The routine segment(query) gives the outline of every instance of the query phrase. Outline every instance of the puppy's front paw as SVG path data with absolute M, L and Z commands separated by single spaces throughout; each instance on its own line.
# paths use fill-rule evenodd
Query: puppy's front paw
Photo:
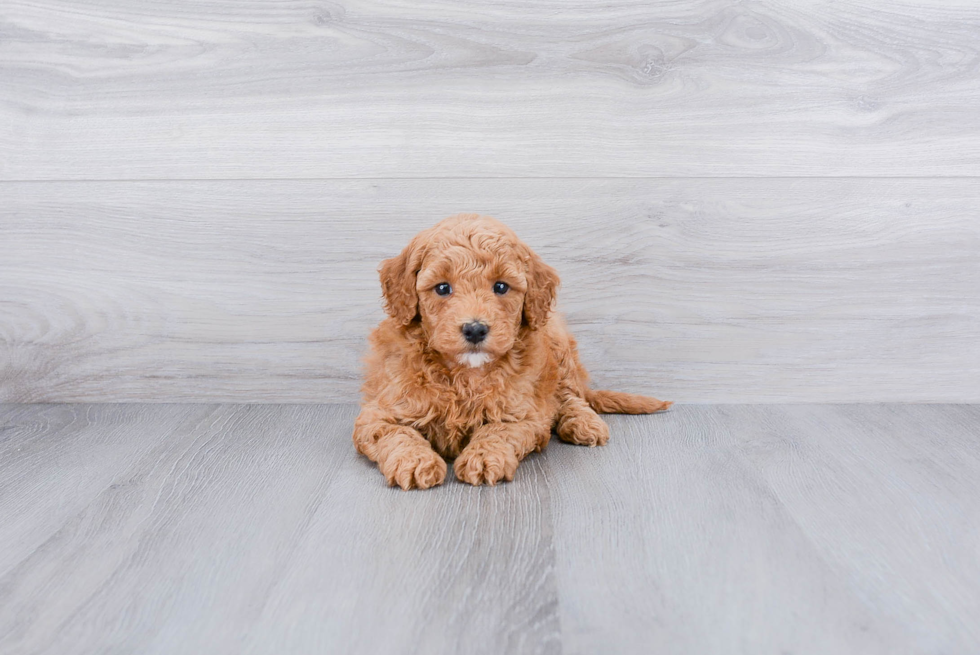
M 560 419 L 556 430 L 560 439 L 570 443 L 592 447 L 605 445 L 609 438 L 609 427 L 592 409 L 586 407 L 581 410 L 567 413 Z
M 386 461 L 382 471 L 391 486 L 397 485 L 404 490 L 415 488 L 425 489 L 442 484 L 447 472 L 447 464 L 440 456 L 427 446 L 423 447 L 419 446 L 395 454 Z
M 509 481 L 513 480 L 519 461 L 513 447 L 509 443 L 499 440 L 487 440 L 469 444 L 456 459 L 454 465 L 455 476 L 460 480 L 476 486 L 483 484 L 494 485 L 502 479 Z

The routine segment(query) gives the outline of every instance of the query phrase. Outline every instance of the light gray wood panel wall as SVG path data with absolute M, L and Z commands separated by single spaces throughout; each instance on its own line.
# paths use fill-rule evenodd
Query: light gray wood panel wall
M 76 179 L 567 176 L 977 175 L 980 159 L 980 6 L 967 0 L 733 2 L 722 0 L 665 3 L 642 0 L 517 2 L 306 2 L 244 3 L 237 1 L 162 3 L 143 0 L 5 0 L 0 15 L 0 178 L 8 180 Z
M 514 224 L 564 274 L 563 304 L 598 383 L 690 401 L 978 401 L 978 237 L 980 166 L 980 7 L 971 1 L 699 2 L 401 2 L 278 3 L 10 0 L 0 7 L 0 333 L 0 400 L 93 400 L 349 401 L 355 398 L 365 334 L 380 316 L 374 267 L 421 227 L 458 211 L 485 211 Z
M 753 401 L 980 401 L 980 186 L 972 179 L 931 180 L 817 179 L 553 180 L 418 180 L 3 183 L 0 223 L 5 244 L 0 266 L 0 399 L 22 401 L 151 400 L 295 402 L 356 400 L 366 334 L 382 316 L 376 268 L 380 260 L 396 253 L 416 231 L 459 209 L 490 213 L 509 223 L 563 275 L 559 306 L 567 317 L 597 386 L 645 392 L 680 401 L 746 402 Z

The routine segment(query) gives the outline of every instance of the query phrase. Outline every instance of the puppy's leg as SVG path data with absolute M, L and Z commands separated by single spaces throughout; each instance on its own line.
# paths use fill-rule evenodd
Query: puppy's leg
M 550 435 L 550 427 L 541 421 L 529 420 L 505 423 L 490 423 L 482 425 L 474 431 L 468 444 L 456 459 L 454 465 L 454 471 L 458 479 L 476 486 L 483 484 L 494 485 L 501 480 L 512 481 L 520 461 L 533 450 L 540 450 Z
M 428 441 L 415 429 L 385 420 L 382 412 L 364 408 L 356 421 L 353 438 L 357 450 L 378 464 L 380 470 L 391 486 L 397 485 L 406 490 L 413 488 L 426 489 L 440 484 L 444 481 L 447 470 L 446 462 L 434 451 Z
M 605 445 L 609 438 L 609 427 L 588 404 L 585 400 L 577 396 L 570 396 L 563 401 L 558 412 L 559 416 L 556 429 L 559 438 L 565 442 L 593 447 Z

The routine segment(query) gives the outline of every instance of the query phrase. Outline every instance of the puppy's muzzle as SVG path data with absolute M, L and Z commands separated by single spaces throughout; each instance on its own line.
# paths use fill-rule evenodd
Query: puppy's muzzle
M 462 325 L 461 330 L 466 341 L 472 344 L 478 344 L 485 340 L 490 328 L 484 323 L 480 321 L 472 321 Z

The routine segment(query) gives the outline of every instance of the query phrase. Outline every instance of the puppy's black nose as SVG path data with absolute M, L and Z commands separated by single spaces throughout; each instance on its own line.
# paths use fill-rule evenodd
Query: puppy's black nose
M 489 331 L 489 327 L 484 323 L 477 321 L 473 321 L 462 325 L 461 329 L 464 337 L 467 341 L 473 344 L 477 344 L 483 341 L 486 337 Z

